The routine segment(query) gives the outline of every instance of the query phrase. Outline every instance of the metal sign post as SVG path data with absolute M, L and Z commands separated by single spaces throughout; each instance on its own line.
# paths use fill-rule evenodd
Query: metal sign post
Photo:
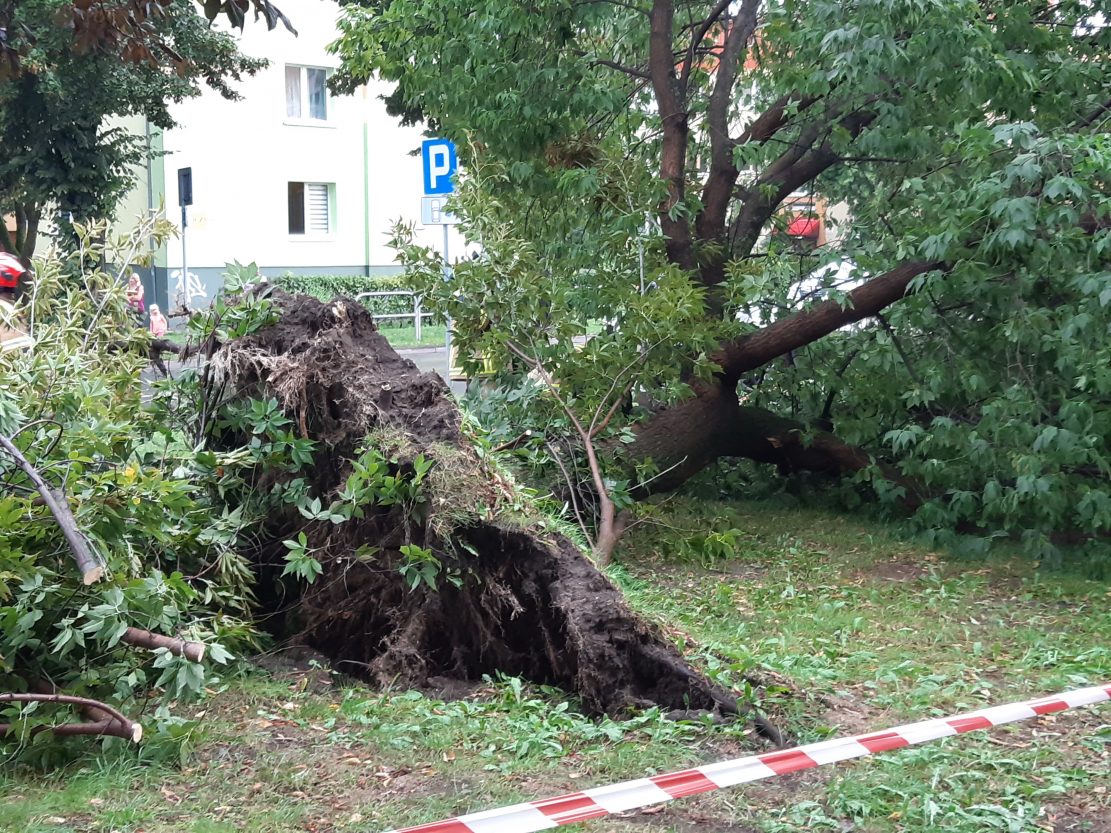
M 181 210 L 182 275 L 181 280 L 181 287 L 188 287 L 187 248 L 186 243 L 187 207 L 193 203 L 192 174 L 191 167 L 178 169 L 178 193 Z M 187 298 L 183 301 L 183 305 L 189 303 Z M 169 305 L 169 310 L 173 309 L 172 301 Z
M 452 278 L 450 263 L 449 240 L 449 226 L 459 223 L 457 218 L 442 209 L 446 198 L 454 192 L 454 176 L 457 166 L 456 150 L 453 142 L 445 139 L 427 139 L 422 142 L 423 183 L 424 195 L 422 199 L 422 224 L 427 225 L 442 225 L 443 236 L 444 280 L 449 282 Z M 447 353 L 447 365 L 446 380 L 450 386 L 452 361 L 451 354 L 452 339 L 450 314 L 445 317 L 445 345 Z

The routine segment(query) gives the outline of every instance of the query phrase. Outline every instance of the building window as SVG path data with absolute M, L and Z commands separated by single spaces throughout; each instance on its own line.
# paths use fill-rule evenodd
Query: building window
M 287 117 L 291 119 L 317 121 L 324 121 L 328 120 L 327 107 L 327 91 L 326 84 L 329 70 L 322 68 L 287 65 L 285 71 L 286 105 Z
M 288 226 L 290 235 L 323 236 L 330 234 L 333 229 L 333 208 L 334 184 L 320 183 L 288 182 Z

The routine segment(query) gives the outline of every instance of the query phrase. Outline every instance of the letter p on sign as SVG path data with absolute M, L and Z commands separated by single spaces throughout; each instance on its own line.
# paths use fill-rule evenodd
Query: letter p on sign
M 422 142 L 423 182 L 425 195 L 440 195 L 451 194 L 454 189 L 452 178 L 455 173 L 457 163 L 455 145 L 448 139 L 429 139 Z

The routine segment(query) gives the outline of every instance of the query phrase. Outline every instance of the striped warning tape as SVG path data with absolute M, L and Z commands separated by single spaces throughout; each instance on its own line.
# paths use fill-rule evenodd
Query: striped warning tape
M 951 717 L 934 719 L 901 726 L 882 732 L 847 737 L 625 782 L 407 828 L 392 833 L 528 833 L 587 820 L 726 787 L 855 758 L 1070 709 L 1111 700 L 1111 683 L 1043 698 L 989 708 Z

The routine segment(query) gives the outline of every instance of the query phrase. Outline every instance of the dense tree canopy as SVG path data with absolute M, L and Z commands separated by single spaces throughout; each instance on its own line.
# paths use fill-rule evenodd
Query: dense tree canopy
M 391 102 L 398 113 L 424 116 L 463 147 L 468 169 L 457 204 L 486 257 L 457 267 L 450 287 L 439 280 L 435 254 L 408 246 L 403 256 L 455 318 L 463 347 L 501 355 L 541 381 L 515 389 L 515 401 L 528 400 L 537 429 L 555 424 L 605 450 L 595 486 L 617 501 L 671 488 L 719 457 L 734 456 L 868 479 L 884 498 L 910 508 L 934 534 L 983 545 L 998 534 L 1021 534 L 1032 553 L 1049 556 L 1064 539 L 1098 549 L 1111 528 L 1111 422 L 1109 216 L 1111 34 L 1096 4 L 919 0 L 757 0 L 510 3 L 503 0 L 392 0 L 348 5 L 337 49 L 345 65 L 337 84 L 349 87 L 375 73 L 397 85 Z M 783 232 L 799 197 L 825 200 L 843 210 L 831 244 L 801 252 Z M 580 349 L 573 338 L 599 326 L 603 330 Z
M 48 205 L 66 222 L 71 216 L 78 221 L 110 216 L 118 200 L 133 180 L 131 166 L 146 154 L 144 139 L 109 123 L 111 116 L 143 115 L 158 127 L 170 127 L 169 105 L 198 93 L 203 83 L 231 98 L 235 95 L 230 83 L 258 69 L 263 62 L 241 56 L 232 38 L 211 28 L 195 5 L 184 0 L 166 5 L 151 23 L 152 35 L 168 45 L 149 61 L 123 60 L 115 51 L 82 47 L 72 28 L 54 24 L 57 17 L 68 13 L 70 6 L 58 0 L 20 0 L 4 9 L 5 30 L 23 35 L 19 72 L 0 79 L 0 215 L 15 214 L 18 226 L 14 238 L 1 231 L 0 246 L 29 260 L 35 248 L 38 225 Z

